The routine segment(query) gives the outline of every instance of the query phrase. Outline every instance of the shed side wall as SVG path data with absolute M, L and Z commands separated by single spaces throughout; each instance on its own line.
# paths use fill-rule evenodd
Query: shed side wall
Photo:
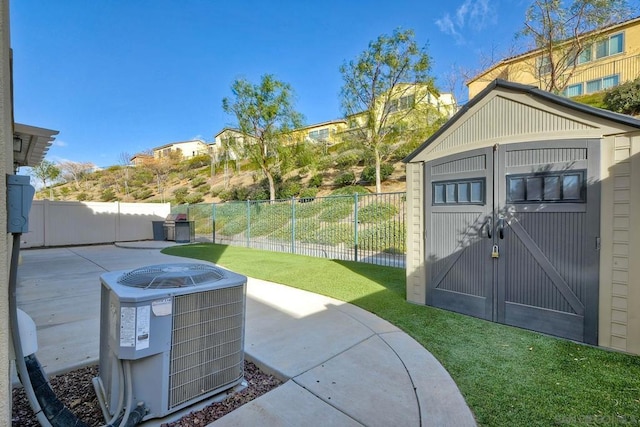
M 424 259 L 424 163 L 409 163 L 406 165 L 407 187 L 407 247 L 406 270 L 406 285 L 407 301 L 420 304 L 426 304 L 426 275 Z
M 636 309 L 640 304 L 640 258 L 640 134 L 636 134 L 631 140 L 630 149 L 631 176 L 630 195 L 630 238 L 629 259 L 634 261 L 629 263 L 629 297 L 630 303 L 635 309 L 630 312 L 629 319 L 628 351 L 635 354 L 640 354 L 640 311 Z
M 640 269 L 634 260 L 640 255 L 640 233 L 637 228 L 640 223 L 640 140 L 640 134 L 636 133 L 606 138 L 602 146 L 602 166 L 601 255 L 599 329 L 599 345 L 640 355 L 640 314 L 634 308 L 640 304 Z

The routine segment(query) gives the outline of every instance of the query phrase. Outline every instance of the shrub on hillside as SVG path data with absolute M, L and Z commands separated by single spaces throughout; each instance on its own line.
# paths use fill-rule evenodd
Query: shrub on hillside
M 212 188 L 210 193 L 212 197 L 218 197 L 219 195 L 224 189 L 222 186 L 216 186 Z
M 269 191 L 266 189 L 262 187 L 257 187 L 252 190 L 249 195 L 249 199 L 252 200 L 268 200 L 269 198 Z
M 190 169 L 201 168 L 205 166 L 209 166 L 211 163 L 211 157 L 206 154 L 200 154 L 188 159 L 183 161 L 183 165 Z
M 312 187 L 310 188 L 305 188 L 300 191 L 298 196 L 301 202 L 307 202 L 311 200 L 316 196 L 318 192 L 317 188 Z
M 319 173 L 312 176 L 308 183 L 309 187 L 319 187 L 322 185 L 323 179 L 323 174 Z
M 143 200 L 147 199 L 153 195 L 153 191 L 150 189 L 141 189 L 141 190 L 134 192 L 132 195 L 135 200 Z
M 363 223 L 376 223 L 388 220 L 397 214 L 398 210 L 395 206 L 387 203 L 374 202 L 367 205 L 358 210 L 358 220 Z
M 190 183 L 193 188 L 196 188 L 206 183 L 206 178 L 200 176 L 196 176 L 190 180 Z
M 189 204 L 193 204 L 200 203 L 204 200 L 203 195 L 203 194 L 199 192 L 195 192 L 190 194 L 189 194 L 184 198 L 184 202 Z
M 86 192 L 82 192 L 78 194 L 77 195 L 76 197 L 77 201 L 86 201 L 88 198 L 88 196 Z
M 342 153 L 337 156 L 335 160 L 335 163 L 338 168 L 346 168 L 355 166 L 359 164 L 363 159 L 362 152 L 359 150 L 351 150 Z
M 287 180 L 281 184 L 277 190 L 276 198 L 281 199 L 287 199 L 298 195 L 301 191 L 302 187 L 300 183 L 294 180 Z
M 188 194 L 189 192 L 188 188 L 184 187 L 176 188 L 173 192 L 174 199 L 176 204 L 181 204 L 185 202 L 185 198 Z
M 354 184 L 355 182 L 355 177 L 354 173 L 349 171 L 350 172 L 344 172 L 337 176 L 334 180 L 334 184 L 341 187 L 346 186 L 350 186 Z
M 361 180 L 364 182 L 375 182 L 375 165 L 369 165 L 364 168 L 361 174 Z M 381 181 L 384 181 L 388 179 L 394 171 L 393 165 L 386 163 L 382 164 L 381 163 L 380 176 Z
M 345 187 L 334 190 L 331 194 L 332 196 L 336 196 L 351 195 L 358 193 L 359 194 L 369 194 L 370 192 L 365 188 L 361 186 L 355 185 L 353 186 Z
M 359 246 L 362 250 L 381 251 L 386 253 L 401 254 L 406 252 L 406 230 L 403 222 L 395 221 L 386 221 L 371 226 L 359 232 Z
M 329 199 L 325 199 L 323 202 L 324 209 L 319 216 L 319 220 L 326 222 L 337 222 L 342 220 L 350 216 L 353 212 L 353 203 L 347 197 L 343 200 L 333 200 L 331 204 Z
M 604 103 L 608 109 L 620 113 L 634 115 L 640 114 L 640 76 L 634 80 L 624 83 L 608 91 L 604 97 Z
M 110 188 L 106 188 L 108 189 L 103 190 L 100 197 L 101 201 L 105 202 L 109 202 L 115 200 L 116 198 L 115 192 Z
M 137 186 L 144 184 L 148 184 L 154 182 L 154 173 L 149 170 L 142 167 L 133 168 L 133 172 L 134 170 L 133 176 L 131 180 L 131 184 Z

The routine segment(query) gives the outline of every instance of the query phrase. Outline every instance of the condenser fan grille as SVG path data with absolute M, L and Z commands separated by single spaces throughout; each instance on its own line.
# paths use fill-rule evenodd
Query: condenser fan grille
M 184 263 L 176 263 L 174 264 L 164 264 L 148 266 L 133 270 L 122 275 L 118 280 L 119 284 L 136 288 L 151 289 L 180 288 L 197 286 L 206 283 L 214 282 L 225 278 L 224 270 L 206 264 Z

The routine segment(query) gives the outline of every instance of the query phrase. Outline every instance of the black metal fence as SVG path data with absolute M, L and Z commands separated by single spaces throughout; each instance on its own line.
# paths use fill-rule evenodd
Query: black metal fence
M 363 194 L 268 201 L 251 201 L 208 204 L 179 205 L 172 208 L 172 213 L 187 213 L 189 220 L 195 223 L 196 240 L 305 255 L 399 267 L 405 267 L 406 237 L 405 217 L 406 195 L 402 193 Z

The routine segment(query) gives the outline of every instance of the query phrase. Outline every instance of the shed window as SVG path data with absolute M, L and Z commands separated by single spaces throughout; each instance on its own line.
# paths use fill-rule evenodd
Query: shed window
M 578 171 L 572 171 L 539 173 L 524 175 L 511 175 L 507 176 L 507 202 L 512 203 L 534 203 L 545 202 L 550 203 L 561 202 L 586 203 L 585 188 L 585 171 L 580 170 Z
M 484 178 L 470 179 L 453 181 L 439 182 L 432 183 L 433 195 L 432 205 L 460 205 L 479 204 L 481 205 L 485 203 L 485 181 Z

